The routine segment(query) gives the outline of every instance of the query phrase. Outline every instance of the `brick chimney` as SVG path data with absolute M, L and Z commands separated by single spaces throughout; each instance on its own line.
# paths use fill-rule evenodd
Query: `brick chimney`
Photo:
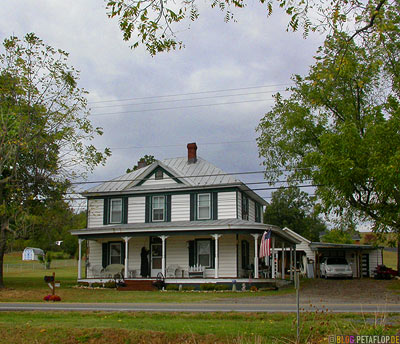
M 188 162 L 189 164 L 194 163 L 196 163 L 197 159 L 197 146 L 195 142 L 193 143 L 189 143 L 187 144 L 188 154 Z
M 139 160 L 137 164 L 137 169 L 139 169 L 147 166 L 147 164 L 145 160 L 143 159 L 144 160 Z

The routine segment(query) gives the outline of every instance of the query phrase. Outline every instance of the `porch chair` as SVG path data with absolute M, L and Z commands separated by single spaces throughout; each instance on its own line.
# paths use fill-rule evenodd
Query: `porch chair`
M 167 267 L 166 274 L 167 277 L 177 277 L 178 272 L 181 271 L 179 265 L 173 264 L 175 265 L 170 265 Z
M 101 277 L 109 278 L 113 278 L 116 274 L 121 274 L 123 277 L 124 269 L 124 265 L 122 264 L 111 264 L 101 270 Z

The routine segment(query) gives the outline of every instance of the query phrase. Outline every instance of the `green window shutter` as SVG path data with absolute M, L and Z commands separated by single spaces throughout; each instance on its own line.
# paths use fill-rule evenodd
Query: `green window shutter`
M 215 240 L 210 239 L 211 243 L 210 241 L 210 257 L 211 261 L 210 268 L 215 268 Z
M 195 241 L 192 241 L 194 240 L 188 242 L 189 258 L 189 267 L 194 266 L 196 263 L 195 243 Z
M 125 262 L 125 254 L 126 256 L 125 247 L 125 242 L 121 242 L 121 264 L 124 264 Z
M 166 221 L 169 222 L 171 221 L 171 195 L 167 195 L 166 198 Z
M 194 221 L 195 219 L 195 199 L 196 195 L 192 193 L 190 195 L 190 221 Z
M 104 268 L 108 265 L 109 257 L 109 247 L 108 243 L 102 243 L 102 267 Z
M 146 196 L 145 205 L 145 222 L 147 223 L 151 222 L 151 198 L 150 196 Z
M 217 192 L 213 192 L 212 195 L 212 218 L 213 220 L 217 220 L 218 218 L 218 194 Z
M 127 224 L 128 222 L 128 197 L 124 197 L 123 200 L 122 211 L 123 219 L 122 223 Z
M 107 225 L 109 222 L 109 199 L 105 198 L 104 200 L 103 215 L 103 225 Z

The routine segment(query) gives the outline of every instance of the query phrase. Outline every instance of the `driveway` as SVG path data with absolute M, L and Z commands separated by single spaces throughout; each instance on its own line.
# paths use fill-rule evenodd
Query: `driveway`
M 387 304 L 400 304 L 400 280 L 395 281 L 377 280 L 367 278 L 363 279 L 354 279 L 350 280 L 336 279 L 320 279 L 308 280 L 300 285 L 300 303 L 305 304 L 378 304 L 382 305 Z M 296 299 L 294 292 L 289 294 L 280 294 L 274 295 L 226 300 L 226 302 L 248 303 L 275 303 L 278 301 L 283 304 L 294 304 Z M 398 284 L 398 288 L 396 291 L 388 288 L 394 284 Z

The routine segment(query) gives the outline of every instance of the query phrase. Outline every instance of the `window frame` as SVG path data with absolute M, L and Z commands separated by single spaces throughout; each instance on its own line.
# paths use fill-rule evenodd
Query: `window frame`
M 248 241 L 246 240 L 242 240 L 241 243 L 242 269 L 248 269 L 248 268 L 250 265 L 250 245 Z
M 249 197 L 243 194 L 242 195 L 242 219 L 245 220 L 249 220 Z
M 210 220 L 212 217 L 212 200 L 211 193 L 198 193 L 197 196 L 197 216 L 197 220 Z M 200 217 L 200 197 L 205 195 L 208 196 L 208 216 L 206 217 Z M 206 207 L 201 207 L 204 208 Z
M 162 222 L 166 221 L 166 196 L 164 195 L 156 195 L 151 197 L 151 222 Z M 162 204 L 162 208 L 154 208 L 154 203 L 155 205 L 154 199 L 156 198 L 162 198 L 163 200 L 161 204 Z M 154 210 L 159 210 L 162 209 L 162 219 L 155 219 L 154 216 Z
M 154 176 L 155 180 L 162 180 L 164 175 L 164 173 L 161 169 L 156 171 L 155 170 Z
M 208 269 L 212 268 L 212 250 L 211 246 L 212 244 L 212 240 L 210 239 L 196 239 L 195 243 L 196 247 L 195 246 L 196 252 L 196 261 L 198 265 L 200 265 L 206 269 Z M 209 250 L 208 254 L 209 258 L 208 261 L 208 265 L 206 266 L 200 264 L 200 260 L 199 255 L 200 255 L 199 244 L 203 242 L 207 242 L 209 244 L 208 246 Z
M 109 201 L 109 223 L 112 224 L 121 224 L 123 221 L 123 199 L 121 198 L 111 198 Z M 119 201 L 120 203 L 120 217 L 119 221 L 113 221 L 113 204 L 115 201 Z

